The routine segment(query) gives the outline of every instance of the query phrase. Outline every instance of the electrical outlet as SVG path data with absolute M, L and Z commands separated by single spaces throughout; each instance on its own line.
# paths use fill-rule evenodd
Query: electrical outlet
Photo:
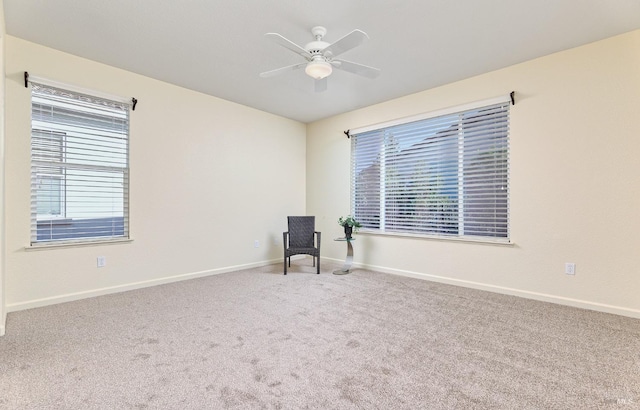
M 97 266 L 98 268 L 105 267 L 106 265 L 106 257 L 102 256 L 98 256 L 97 259 Z
M 576 271 L 576 264 L 574 263 L 565 263 L 565 274 L 570 275 L 575 275 Z
M 259 240 L 254 240 L 254 248 L 259 248 Z

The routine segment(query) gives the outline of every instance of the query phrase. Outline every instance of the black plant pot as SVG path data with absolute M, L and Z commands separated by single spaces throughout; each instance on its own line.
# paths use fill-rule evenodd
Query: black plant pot
M 351 239 L 352 237 L 352 235 L 353 227 L 349 226 L 344 226 L 345 236 L 346 239 Z

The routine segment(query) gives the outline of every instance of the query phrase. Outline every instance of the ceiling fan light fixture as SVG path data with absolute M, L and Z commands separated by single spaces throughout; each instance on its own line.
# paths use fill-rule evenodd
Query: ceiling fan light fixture
M 314 79 L 319 80 L 328 77 L 332 72 L 332 68 L 331 64 L 325 61 L 320 61 L 316 60 L 308 63 L 305 68 L 305 73 Z

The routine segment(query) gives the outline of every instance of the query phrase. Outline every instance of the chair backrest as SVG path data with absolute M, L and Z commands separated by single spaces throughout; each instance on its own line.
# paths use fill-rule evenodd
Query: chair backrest
M 314 248 L 315 216 L 289 216 L 288 219 L 289 243 L 289 248 Z

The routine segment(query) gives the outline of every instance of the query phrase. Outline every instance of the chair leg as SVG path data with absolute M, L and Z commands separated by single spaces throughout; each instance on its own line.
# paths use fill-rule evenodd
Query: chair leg
M 318 255 L 317 260 L 317 274 L 320 274 L 320 258 Z
M 284 275 L 287 275 L 287 258 L 285 255 L 284 260 Z
M 317 266 L 316 265 L 316 258 L 317 257 L 313 256 L 313 267 Z

